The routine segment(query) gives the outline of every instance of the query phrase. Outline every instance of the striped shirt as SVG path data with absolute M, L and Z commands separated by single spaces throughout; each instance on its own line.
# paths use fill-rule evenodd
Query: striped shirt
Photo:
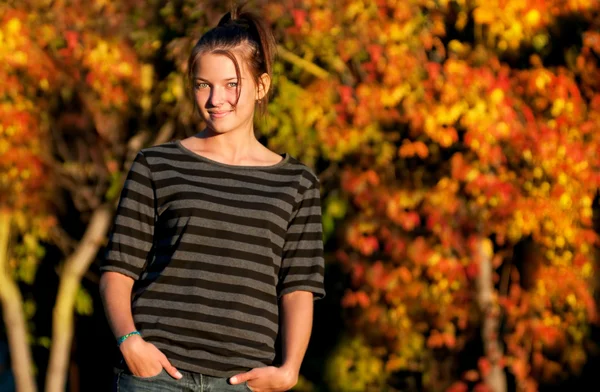
M 279 297 L 297 290 L 313 292 L 316 299 L 324 296 L 323 278 L 324 270 L 319 180 L 310 169 L 286 153 L 283 160 L 273 166 L 239 166 L 220 163 L 194 153 L 177 141 L 141 150 L 132 164 L 122 191 L 101 270 L 118 272 L 135 279 L 132 300 L 132 310 L 135 324 L 145 340 L 157 346 L 175 366 L 183 370 L 219 377 L 228 377 L 252 368 L 270 365 L 275 355 L 274 347 L 279 325 Z

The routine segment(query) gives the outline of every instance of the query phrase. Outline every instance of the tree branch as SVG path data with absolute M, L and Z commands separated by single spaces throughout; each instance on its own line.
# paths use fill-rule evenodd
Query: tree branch
M 322 68 L 311 62 L 306 60 L 291 52 L 286 49 L 280 45 L 278 45 L 277 48 L 279 56 L 286 61 L 295 65 L 316 76 L 322 79 L 327 79 L 330 77 L 330 73 Z

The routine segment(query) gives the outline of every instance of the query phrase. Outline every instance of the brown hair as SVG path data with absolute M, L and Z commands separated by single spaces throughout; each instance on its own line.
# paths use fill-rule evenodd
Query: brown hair
M 205 33 L 198 41 L 192 50 L 188 60 L 188 76 L 193 92 L 195 67 L 198 59 L 203 53 L 211 53 L 225 55 L 233 61 L 238 79 L 238 101 L 241 90 L 241 80 L 240 67 L 232 51 L 242 45 L 242 55 L 253 76 L 257 87 L 261 83 L 260 76 L 265 73 L 272 77 L 272 67 L 276 50 L 276 43 L 271 29 L 257 16 L 253 13 L 240 10 L 244 6 L 234 8 L 222 17 L 217 26 Z M 268 91 L 258 103 L 260 112 L 264 115 L 268 102 Z

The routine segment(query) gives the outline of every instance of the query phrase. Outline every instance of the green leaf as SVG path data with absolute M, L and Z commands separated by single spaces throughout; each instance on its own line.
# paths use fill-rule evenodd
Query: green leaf
M 50 337 L 42 336 L 44 337 L 39 337 L 37 340 L 37 344 L 49 350 L 52 342 Z
M 91 297 L 87 291 L 84 288 L 80 287 L 76 297 L 75 305 L 75 309 L 77 314 L 84 315 L 91 315 L 93 312 L 93 302 Z
M 109 188 L 106 193 L 106 198 L 108 201 L 112 201 L 116 200 L 119 196 L 121 191 L 122 184 L 121 183 L 122 174 L 118 172 L 116 172 L 111 174 L 110 184 Z

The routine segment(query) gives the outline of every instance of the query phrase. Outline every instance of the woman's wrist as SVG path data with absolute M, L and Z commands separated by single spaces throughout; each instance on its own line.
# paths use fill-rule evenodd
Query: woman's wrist
M 132 352 L 136 352 L 141 346 L 144 342 L 143 338 L 139 335 L 136 334 L 126 339 L 118 348 L 122 355 L 126 357 Z
M 117 338 L 117 346 L 119 347 L 128 339 L 133 336 L 141 336 L 141 334 L 136 330 L 121 336 Z
M 286 376 L 287 381 L 292 384 L 294 385 L 296 384 L 299 377 L 299 366 L 296 366 L 288 362 L 289 363 L 285 363 L 280 366 L 280 370 L 283 371 Z

